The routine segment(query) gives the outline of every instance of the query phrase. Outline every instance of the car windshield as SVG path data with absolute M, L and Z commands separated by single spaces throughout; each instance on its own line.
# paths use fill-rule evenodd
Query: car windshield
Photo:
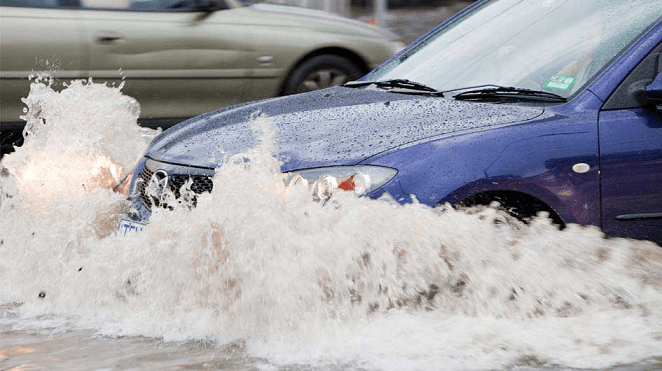
M 582 88 L 615 57 L 662 15 L 662 1 L 635 0 L 494 0 L 484 2 L 445 27 L 440 29 L 412 48 L 368 76 L 366 81 L 382 81 L 396 79 L 405 79 L 417 82 L 441 91 L 446 91 L 484 85 L 505 86 L 548 91 L 567 98 Z

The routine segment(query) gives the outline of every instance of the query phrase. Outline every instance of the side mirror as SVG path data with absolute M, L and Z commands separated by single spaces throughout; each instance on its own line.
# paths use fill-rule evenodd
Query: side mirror
M 658 74 L 654 80 L 645 86 L 644 95 L 647 103 L 658 105 L 662 104 L 662 73 L 658 73 Z
M 227 9 L 227 6 L 224 1 L 218 0 L 195 0 L 196 10 L 203 12 L 214 12 L 212 11 Z
M 196 8 L 195 10 L 200 13 L 195 18 L 195 22 L 200 22 L 204 20 L 217 10 L 223 10 L 228 8 L 224 1 L 220 0 L 195 0 Z

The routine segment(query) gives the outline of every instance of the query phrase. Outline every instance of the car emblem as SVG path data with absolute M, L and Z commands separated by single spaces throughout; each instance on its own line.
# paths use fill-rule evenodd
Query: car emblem
M 155 201 L 156 205 L 163 201 L 165 194 L 168 189 L 168 180 L 169 180 L 167 172 L 163 170 L 157 170 L 152 176 L 147 187 L 147 194 Z

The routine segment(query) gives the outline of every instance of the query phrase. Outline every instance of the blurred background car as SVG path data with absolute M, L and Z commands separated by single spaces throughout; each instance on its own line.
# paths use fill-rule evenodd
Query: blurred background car
M 123 84 L 122 92 L 135 98 L 141 105 L 141 125 L 152 127 L 168 127 L 184 119 L 222 107 L 249 101 L 325 88 L 359 78 L 405 46 L 399 37 L 385 29 L 322 11 L 271 4 L 254 4 L 240 0 L 0 0 L 0 141 L 4 153 L 21 142 L 23 104 L 21 99 L 29 94 L 29 76 L 45 71 L 55 79 L 55 84 L 65 83 L 72 79 L 90 78 L 117 86 Z

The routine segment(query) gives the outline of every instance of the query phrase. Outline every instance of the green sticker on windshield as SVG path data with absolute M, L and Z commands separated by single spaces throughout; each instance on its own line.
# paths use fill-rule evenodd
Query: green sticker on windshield
M 542 87 L 562 91 L 568 91 L 572 86 L 576 80 L 576 78 L 563 75 L 553 75 Z

